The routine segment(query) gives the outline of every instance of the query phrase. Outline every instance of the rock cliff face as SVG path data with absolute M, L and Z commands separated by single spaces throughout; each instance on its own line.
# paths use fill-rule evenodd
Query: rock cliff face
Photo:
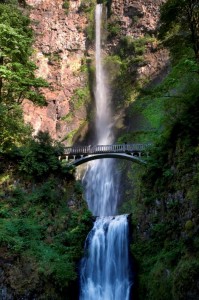
M 119 1 L 114 0 L 112 3 L 112 7 L 111 9 L 113 13 L 117 16 L 121 18 L 121 22 L 123 23 L 123 28 L 125 29 L 125 33 L 129 35 L 133 35 L 134 37 L 138 37 L 146 32 L 150 33 L 154 33 L 156 29 L 159 16 L 159 9 L 160 5 L 165 1 L 163 0 L 159 0 L 155 1 L 149 0 L 144 0 L 140 1 L 134 0 L 117 0 Z
M 147 36 L 145 35 L 155 36 L 157 31 L 159 19 L 159 10 L 162 3 L 166 1 L 160 0 L 155 1 L 151 0 L 143 0 L 139 1 L 135 0 L 114 0 L 112 3 L 112 9 L 111 7 L 112 14 L 111 18 L 120 20 L 121 26 L 121 34 L 124 36 L 130 36 L 136 39 Z M 153 79 L 165 69 L 167 69 L 168 65 L 168 52 L 164 49 L 159 49 L 155 42 L 147 45 L 147 51 L 145 55 L 145 61 L 147 62 L 144 67 L 138 68 L 138 73 L 140 76 L 140 78 L 146 77 L 151 80 Z M 113 45 L 108 45 L 112 48 L 117 46 L 117 41 L 113 41 Z
M 81 65 L 81 60 L 83 59 L 86 47 L 86 38 L 83 32 L 85 28 L 87 21 L 84 15 L 80 15 L 78 12 L 80 1 L 71 0 L 68 13 L 63 7 L 62 0 L 27 0 L 27 4 L 31 6 L 30 17 L 33 22 L 33 27 L 36 37 L 34 46 L 35 52 L 33 57 L 38 67 L 37 75 L 46 79 L 50 83 L 50 88 L 43 90 L 48 103 L 47 107 L 41 108 L 35 107 L 27 101 L 24 106 L 25 114 L 25 120 L 31 123 L 36 132 L 39 130 L 48 130 L 53 138 L 62 139 L 69 132 L 78 127 L 78 119 L 74 121 L 72 125 L 68 126 L 62 119 L 69 111 L 69 101 L 75 89 L 81 86 L 84 79 L 78 71 Z
M 70 111 L 70 100 L 76 89 L 84 86 L 86 80 L 84 73 L 80 72 L 80 68 L 85 57 L 88 53 L 92 56 L 93 51 L 89 51 L 85 30 L 88 21 L 85 14 L 81 13 L 79 9 L 83 2 L 82 0 L 70 0 L 68 12 L 63 7 L 63 0 L 26 0 L 27 4 L 31 7 L 30 16 L 33 22 L 33 27 L 36 37 L 34 46 L 35 52 L 33 57 L 38 67 L 37 74 L 45 78 L 50 83 L 50 88 L 43 90 L 49 106 L 42 108 L 34 107 L 29 101 L 24 104 L 25 118 L 26 122 L 30 122 L 36 132 L 39 130 L 48 130 L 53 138 L 60 140 L 64 139 L 65 136 L 79 127 L 86 116 L 86 108 L 83 106 L 77 111 L 73 117 L 72 121 L 68 122 L 64 118 Z M 131 36 L 135 38 L 141 37 L 147 34 L 154 35 L 158 23 L 159 7 L 163 0 L 154 1 L 150 0 L 142 0 L 138 1 L 130 0 L 113 0 L 111 4 L 111 18 L 120 20 L 121 32 L 123 36 Z M 143 66 L 138 68 L 138 73 L 141 78 L 145 77 L 156 78 L 164 70 L 167 65 L 168 57 L 167 53 L 164 49 L 158 50 L 156 44 L 149 44 L 145 56 L 147 63 Z M 107 47 L 108 51 L 112 52 L 118 43 L 117 37 L 111 41 Z

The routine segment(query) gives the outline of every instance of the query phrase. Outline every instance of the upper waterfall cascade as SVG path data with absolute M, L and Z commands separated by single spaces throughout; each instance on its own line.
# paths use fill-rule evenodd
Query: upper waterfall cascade
M 118 181 L 119 183 L 118 172 L 116 172 L 113 159 L 102 160 L 104 159 L 93 161 L 88 164 L 88 168 L 83 180 L 86 190 L 86 197 L 89 208 L 94 216 L 107 216 L 116 214 L 118 201 Z M 96 38 L 95 53 L 96 75 L 95 93 L 96 111 L 96 118 L 95 122 L 97 143 L 99 145 L 109 145 L 113 143 L 112 118 L 111 112 L 110 97 L 108 89 L 106 85 L 106 74 L 103 67 L 103 59 L 101 45 L 101 34 L 103 5 L 99 3 L 96 7 L 95 16 L 96 26 L 95 30 Z M 113 179 L 113 174 L 117 174 L 115 175 Z

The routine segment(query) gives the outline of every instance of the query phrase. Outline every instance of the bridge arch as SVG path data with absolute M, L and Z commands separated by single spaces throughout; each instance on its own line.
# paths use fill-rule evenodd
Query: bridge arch
M 146 162 L 142 159 L 140 157 L 134 156 L 130 154 L 120 153 L 105 153 L 101 154 L 96 154 L 85 156 L 80 157 L 76 157 L 75 159 L 71 161 L 69 159 L 69 165 L 79 166 L 80 165 L 93 160 L 99 159 L 110 158 L 123 159 L 136 163 L 142 164 L 146 164 Z
M 78 166 L 86 162 L 98 159 L 109 158 L 115 158 L 128 160 L 135 163 L 146 164 L 146 162 L 141 158 L 148 156 L 148 152 L 151 144 L 130 144 L 124 143 L 126 144 L 99 145 L 90 146 L 80 146 L 64 147 L 64 153 L 58 158 L 67 160 L 69 165 Z

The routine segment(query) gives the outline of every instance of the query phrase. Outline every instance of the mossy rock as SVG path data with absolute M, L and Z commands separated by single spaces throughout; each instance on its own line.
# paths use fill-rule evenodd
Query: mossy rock
M 188 231 L 192 230 L 194 226 L 194 224 L 191 220 L 187 220 L 189 221 L 186 221 L 185 226 L 185 230 Z
M 198 284 L 199 280 L 199 262 L 196 258 L 192 259 L 188 259 L 184 258 L 186 259 L 181 260 L 174 272 L 173 289 L 173 296 L 175 300 L 193 300 L 191 299 L 198 300 L 199 298 L 199 288 Z
M 150 274 L 149 279 L 150 277 L 150 282 L 148 282 L 149 286 L 149 296 L 147 299 L 155 300 L 159 300 L 160 299 L 165 300 L 172 299 L 171 291 L 171 287 L 172 275 L 170 270 L 161 262 L 157 262 L 154 266 Z

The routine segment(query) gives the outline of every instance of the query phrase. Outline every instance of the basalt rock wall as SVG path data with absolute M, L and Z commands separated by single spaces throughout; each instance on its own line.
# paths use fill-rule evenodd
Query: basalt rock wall
M 84 105 L 73 114 L 73 119 L 68 122 L 64 117 L 70 113 L 70 101 L 76 89 L 83 87 L 86 83 L 85 73 L 79 72 L 85 57 L 93 58 L 93 46 L 91 42 L 89 45 L 85 29 L 88 25 L 88 16 L 80 11 L 80 6 L 86 1 L 80 0 L 68 0 L 69 6 L 67 10 L 63 8 L 63 0 L 28 0 L 26 1 L 30 8 L 30 15 L 35 33 L 34 55 L 33 58 L 38 67 L 37 75 L 46 79 L 51 86 L 43 91 L 49 106 L 43 108 L 35 107 L 28 101 L 24 104 L 25 120 L 33 125 L 35 132 L 42 130 L 48 130 L 53 138 L 63 140 L 67 134 L 78 129 L 87 116 L 88 112 Z M 155 35 L 158 24 L 159 14 L 159 8 L 163 0 L 151 1 L 153 0 L 112 0 L 110 7 L 110 18 L 116 18 L 120 20 L 121 32 L 121 36 L 131 36 L 134 38 L 142 37 L 147 34 L 151 35 Z M 152 44 L 148 45 L 145 57 L 147 63 L 139 67 L 137 72 L 141 78 L 146 77 L 156 80 L 160 80 L 168 66 L 168 55 L 166 49 L 159 49 L 155 42 Z M 117 37 L 109 41 L 106 48 L 107 52 L 112 53 L 118 45 L 119 41 Z

